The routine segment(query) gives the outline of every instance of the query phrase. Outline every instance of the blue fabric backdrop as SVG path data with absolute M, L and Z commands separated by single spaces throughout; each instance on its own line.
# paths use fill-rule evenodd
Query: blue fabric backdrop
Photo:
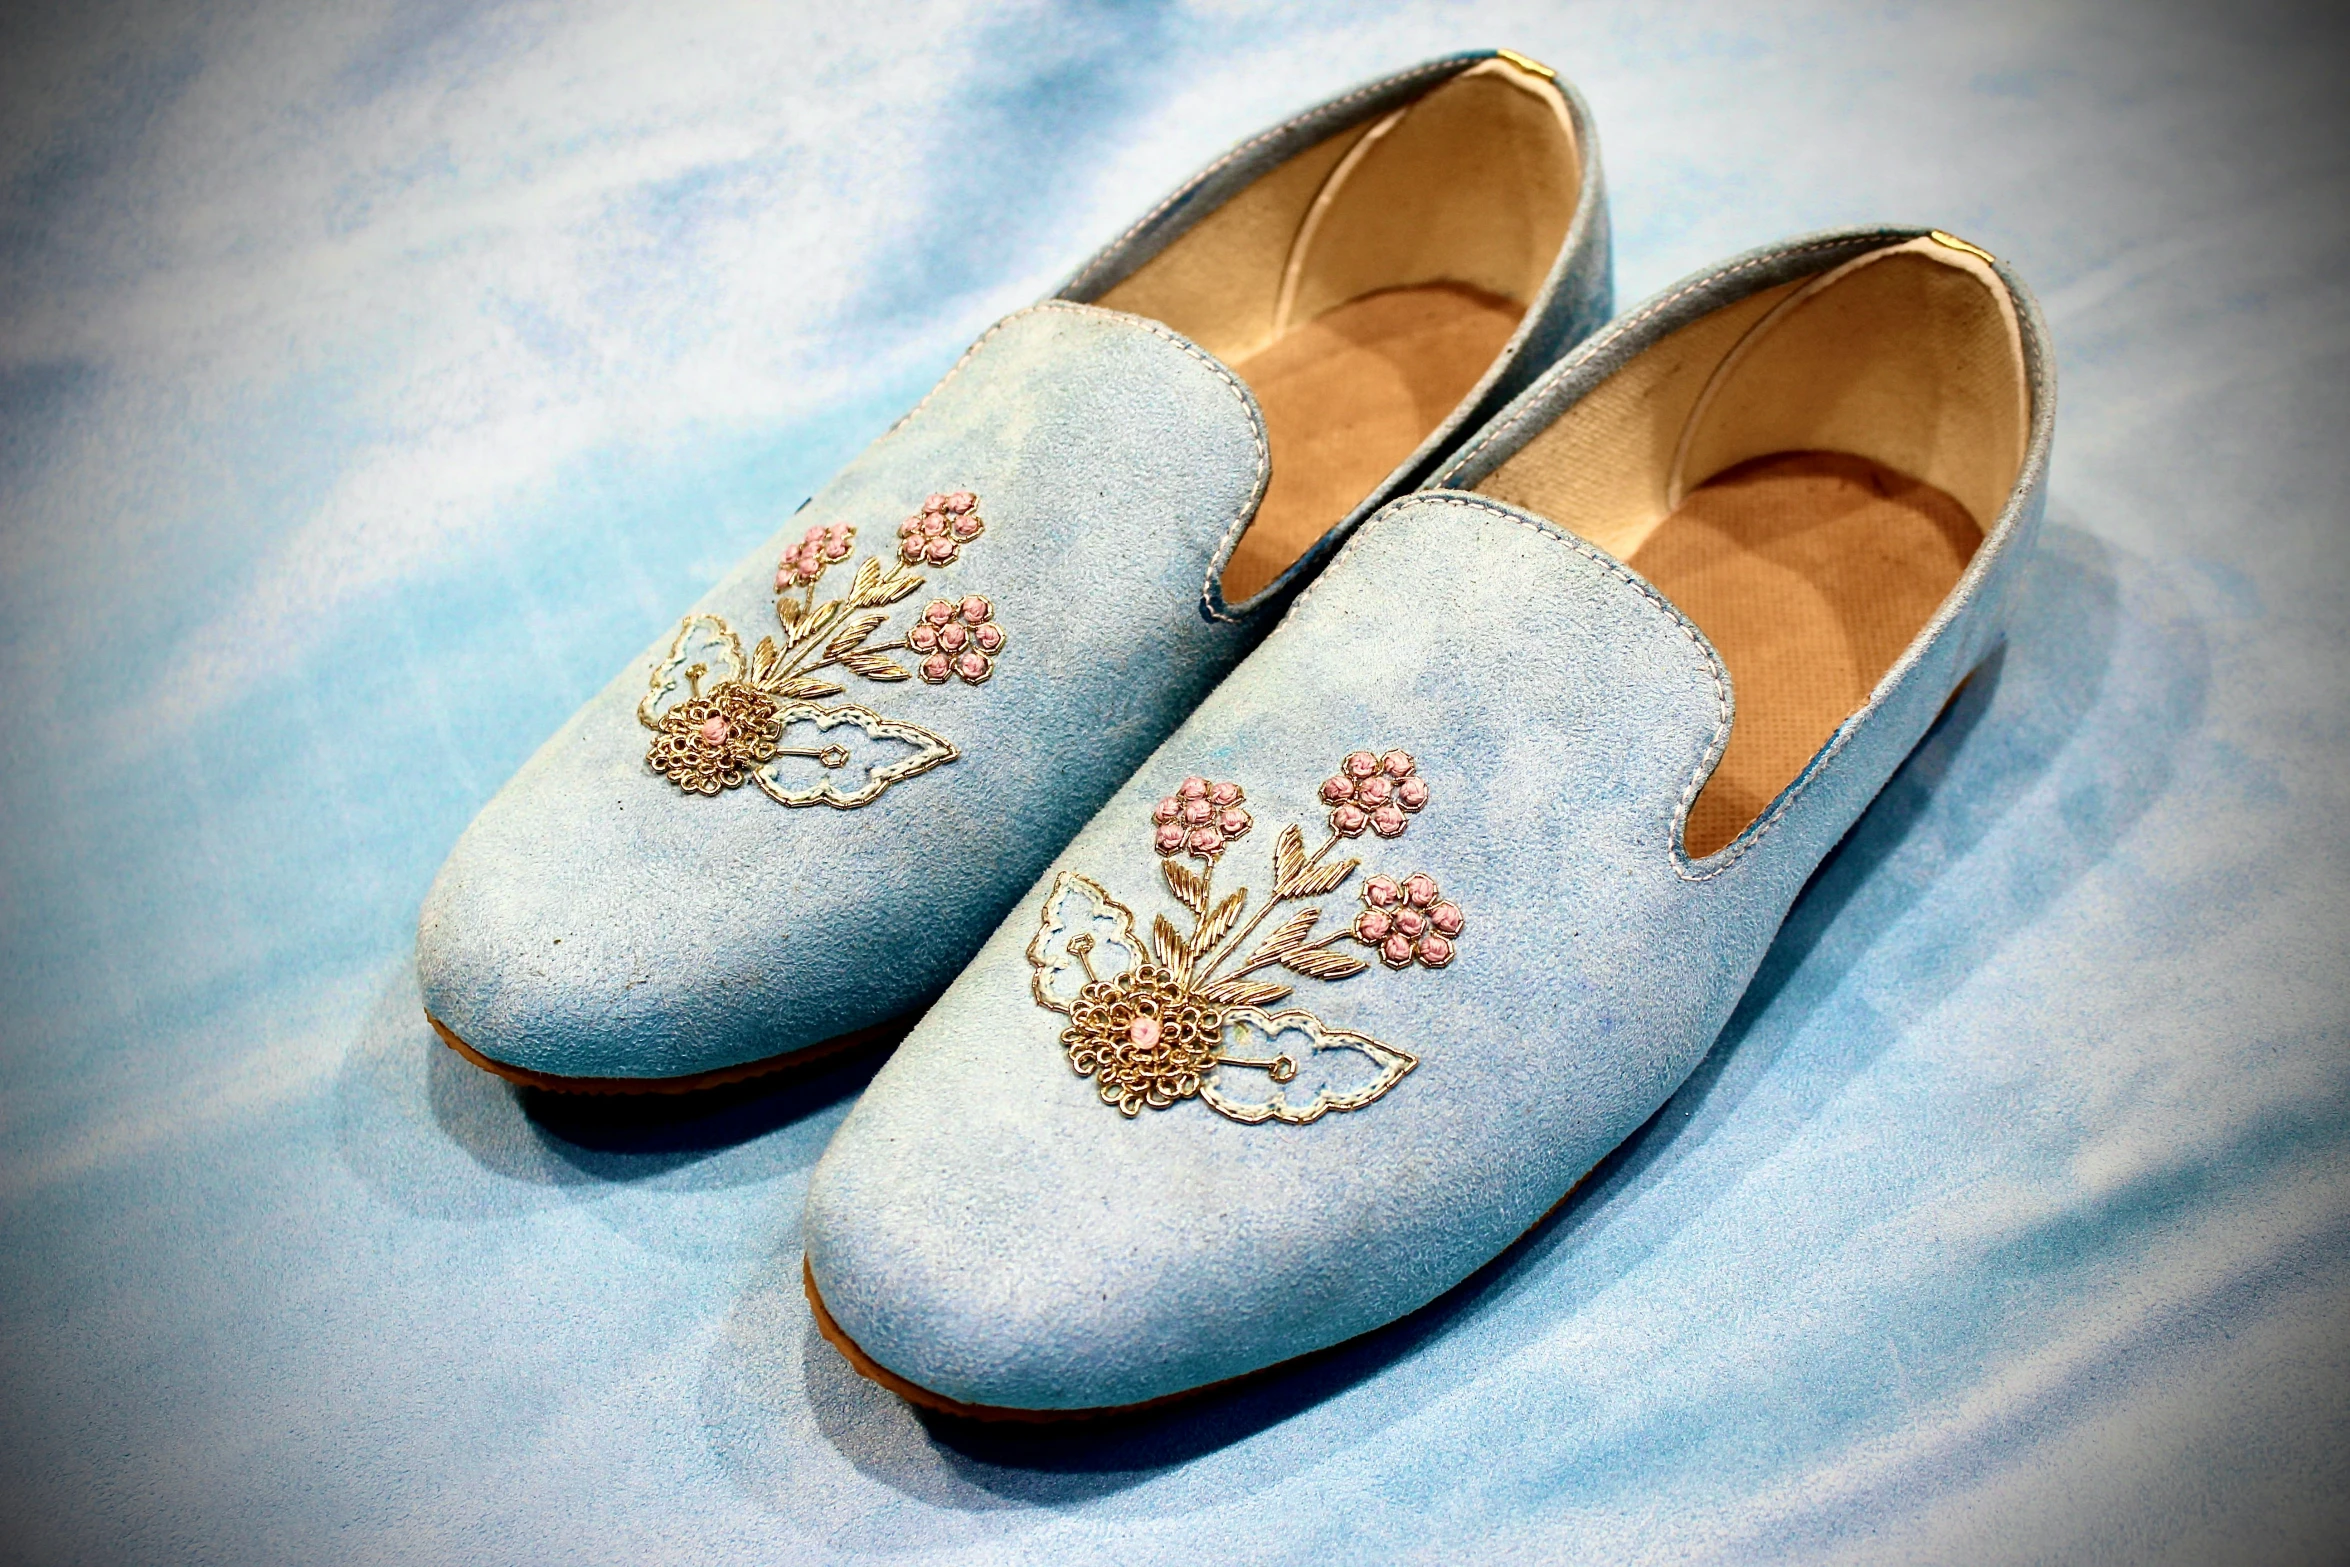
M 1137 7 L 134 4 L 108 0 L 0 21 L 0 1428 L 0 1557 L 107 1562 L 934 1560 L 938 1561 L 2318 1561 L 2350 1535 L 2350 1017 L 2346 1017 L 2350 149 L 2333 19 L 2258 6 L 1651 3 Z M 2011 640 L 1822 872 L 1698 1077 L 1552 1223 L 1430 1312 L 1308 1369 L 1126 1433 L 1015 1444 L 932 1434 L 815 1340 L 797 1289 L 797 1204 L 860 1073 L 661 1122 L 525 1102 L 429 1041 L 408 968 L 415 906 L 469 814 L 562 717 L 957 355 L 1221 145 L 1348 82 L 1434 52 L 1486 42 L 1552 60 L 1587 89 L 1605 137 L 1626 302 L 1721 254 L 1796 230 L 1883 217 L 1940 223 L 2018 261 L 2049 309 L 2065 381 L 2048 534 Z

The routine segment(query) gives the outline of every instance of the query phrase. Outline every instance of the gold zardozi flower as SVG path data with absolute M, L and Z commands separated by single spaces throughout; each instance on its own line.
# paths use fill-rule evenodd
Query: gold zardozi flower
M 1172 972 L 1146 962 L 1127 975 L 1087 983 L 1069 1008 L 1070 1024 L 1060 1035 L 1074 1071 L 1100 1080 L 1100 1097 L 1131 1118 L 1146 1106 L 1159 1110 L 1197 1094 L 1215 1059 L 1223 1028 L 1222 1012 L 1181 987 Z
M 776 701 L 751 686 L 729 679 L 703 695 L 678 705 L 661 719 L 646 760 L 681 789 L 713 796 L 744 783 L 754 768 L 776 756 L 781 732 Z

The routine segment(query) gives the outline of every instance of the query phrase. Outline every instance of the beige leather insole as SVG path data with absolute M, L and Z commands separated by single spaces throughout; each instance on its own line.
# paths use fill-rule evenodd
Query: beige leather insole
M 1946 492 L 1865 458 L 1823 451 L 1761 456 L 1725 471 L 1691 492 L 1631 556 L 1629 563 L 1695 622 L 1717 649 L 1729 670 L 1735 696 L 1734 726 L 1723 758 L 1691 809 L 1685 835 L 1686 853 L 1701 858 L 1727 845 L 1801 772 L 1839 724 L 1856 711 L 1950 592 L 1982 538 L 1967 511 Z
M 1272 463 L 1268 490 L 1256 517 L 1239 542 L 1224 575 L 1224 596 L 1237 603 L 1261 589 L 1363 500 L 1452 411 L 1490 367 L 1524 313 L 1516 303 L 1458 284 L 1443 283 L 1388 289 L 1358 298 L 1294 329 L 1234 367 L 1255 395 L 1266 420 Z

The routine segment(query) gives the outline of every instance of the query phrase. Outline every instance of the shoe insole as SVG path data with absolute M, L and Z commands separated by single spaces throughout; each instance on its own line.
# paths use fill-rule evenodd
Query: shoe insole
M 1727 845 L 1799 774 L 1838 726 L 1857 709 L 1945 599 L 1982 539 L 1967 510 L 1944 491 L 1865 458 L 1828 452 L 1792 452 L 1756 458 L 1725 471 L 1689 493 L 1627 561 L 1706 633 L 1728 668 L 1736 701 L 1732 732 L 1719 766 L 1692 806 L 1685 834 L 1686 853 L 1701 858 Z
M 1447 417 L 1490 367 L 1524 313 L 1518 304 L 1459 284 L 1441 283 L 1384 290 L 1355 299 L 1296 328 L 1234 367 L 1255 395 L 1265 418 L 1271 451 L 1271 477 L 1262 506 L 1239 542 L 1224 575 L 1224 596 L 1235 603 L 1260 590 L 1354 508 Z

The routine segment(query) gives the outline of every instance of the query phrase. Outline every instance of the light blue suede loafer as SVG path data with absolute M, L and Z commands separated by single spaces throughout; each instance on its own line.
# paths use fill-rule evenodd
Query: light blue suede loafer
M 921 1006 L 963 965 L 1057 849 L 1247 649 L 1361 517 L 1411 485 L 1610 309 L 1607 217 L 1591 120 L 1571 88 L 1523 57 L 1487 52 L 1439 59 L 1347 93 L 1243 143 L 1152 210 L 1048 300 L 997 323 L 931 393 L 553 737 L 469 826 L 424 901 L 417 957 L 426 1010 L 443 1038 L 484 1068 L 545 1088 L 613 1091 L 708 1086 L 799 1060 Z
M 869 1086 L 813 1174 L 805 1211 L 805 1274 L 820 1326 L 864 1371 L 919 1403 L 968 1415 L 1030 1418 L 1151 1403 L 1329 1347 L 1424 1306 L 1507 1248 L 1680 1086 L 1727 1020 L 1797 893 L 1993 644 L 2040 520 L 2055 401 L 2045 332 L 2021 283 L 1984 253 L 1944 234 L 1888 228 L 1823 234 L 1752 253 L 1674 287 L 1567 356 L 1430 481 L 1370 519 L 1271 634 L 1080 833 Z

